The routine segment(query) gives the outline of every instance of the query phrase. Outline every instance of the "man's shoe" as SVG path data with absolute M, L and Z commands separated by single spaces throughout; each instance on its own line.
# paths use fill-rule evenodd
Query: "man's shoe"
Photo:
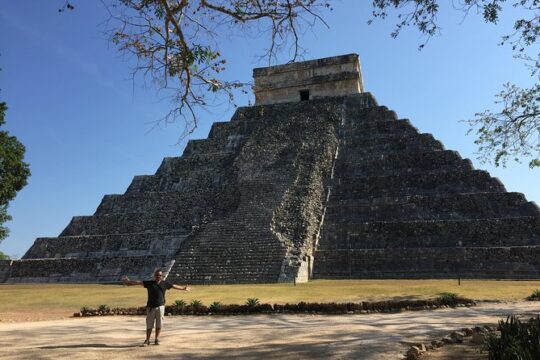
M 141 347 L 145 347 L 150 345 L 150 340 L 146 339 L 148 340 L 145 340 L 141 346 Z
M 160 341 L 157 339 L 155 339 L 155 343 L 153 344 L 157 345 L 160 345 Z

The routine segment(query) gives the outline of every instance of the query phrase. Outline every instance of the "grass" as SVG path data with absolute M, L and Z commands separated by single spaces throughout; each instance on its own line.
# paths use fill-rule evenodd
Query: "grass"
M 456 280 L 318 280 L 294 286 L 290 284 L 222 285 L 202 286 L 192 286 L 193 290 L 189 293 L 172 290 L 167 292 L 167 304 L 174 304 L 176 300 L 182 299 L 188 303 L 196 299 L 201 301 L 206 305 L 216 302 L 223 304 L 244 304 L 248 298 L 257 298 L 260 303 L 296 303 L 301 301 L 312 302 L 356 302 L 365 300 L 437 298 L 441 293 L 455 293 L 464 297 L 480 300 L 523 300 L 535 289 L 540 288 L 540 281 L 493 281 L 464 280 L 459 287 Z M 104 303 L 110 307 L 127 307 L 144 306 L 146 299 L 146 289 L 136 286 L 77 284 L 19 284 L 0 286 L 0 312 L 35 311 L 41 309 L 64 309 L 77 312 L 83 305 L 95 308 Z

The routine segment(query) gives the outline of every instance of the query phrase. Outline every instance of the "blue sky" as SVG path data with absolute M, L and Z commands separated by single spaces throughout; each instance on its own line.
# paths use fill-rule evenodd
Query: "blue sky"
M 153 174 L 165 156 L 180 156 L 187 141 L 178 141 L 182 126 L 153 127 L 154 122 L 166 113 L 169 105 L 150 85 L 131 80 L 130 60 L 121 56 L 102 34 L 102 23 L 108 15 L 99 1 L 73 1 L 77 10 L 60 14 L 56 11 L 64 1 L 16 1 L 0 0 L 0 98 L 8 103 L 7 128 L 25 144 L 32 173 L 29 183 L 11 204 L 9 211 L 13 218 L 8 224 L 12 234 L 0 245 L 0 250 L 14 257 L 21 257 L 37 237 L 58 235 L 74 215 L 92 215 L 104 194 L 123 193 L 135 175 Z M 485 169 L 502 180 L 509 191 L 523 192 L 529 200 L 540 203 L 539 170 L 530 170 L 526 164 L 497 168 L 476 161 L 474 137 L 465 135 L 468 127 L 459 121 L 473 117 L 474 113 L 492 107 L 495 95 L 508 80 L 525 86 L 531 83 L 530 75 L 520 63 L 513 59 L 509 48 L 497 45 L 502 35 L 509 31 L 517 14 L 515 9 L 506 10 L 498 26 L 484 23 L 480 17 L 473 14 L 464 20 L 462 15 L 445 5 L 439 19 L 443 34 L 430 40 L 423 51 L 416 50 L 424 40 L 415 30 L 405 30 L 397 40 L 390 37 L 393 26 L 392 19 L 367 26 L 370 15 L 370 1 L 337 0 L 333 10 L 327 17 L 330 28 L 318 27 L 304 34 L 302 42 L 307 51 L 306 59 L 353 53 L 360 54 L 365 88 L 374 94 L 379 103 L 395 110 L 400 118 L 409 118 L 420 131 L 431 133 L 449 149 L 458 150 L 463 157 L 471 158 L 476 168 Z M 223 39 L 222 52 L 228 60 L 227 77 L 250 82 L 253 68 L 267 65 L 256 61 L 268 42 L 267 38 L 246 37 L 237 34 Z M 201 124 L 191 138 L 205 138 L 212 122 L 229 120 L 235 109 L 218 105 L 209 111 L 199 113 Z M 238 98 L 239 105 L 247 105 L 253 95 Z

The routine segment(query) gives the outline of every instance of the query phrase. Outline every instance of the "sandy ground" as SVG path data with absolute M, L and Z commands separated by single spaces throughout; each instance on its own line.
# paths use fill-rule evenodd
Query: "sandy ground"
M 322 359 L 398 359 L 411 342 L 426 342 L 463 327 L 495 323 L 501 318 L 511 313 L 528 316 L 540 313 L 540 303 L 485 303 L 477 307 L 401 313 L 336 316 L 308 315 L 271 315 L 216 317 L 166 317 L 160 346 L 139 347 L 144 335 L 144 317 L 112 317 L 80 318 L 34 322 L 0 323 L 0 344 L 2 359 L 144 359 L 148 358 L 165 359 Z

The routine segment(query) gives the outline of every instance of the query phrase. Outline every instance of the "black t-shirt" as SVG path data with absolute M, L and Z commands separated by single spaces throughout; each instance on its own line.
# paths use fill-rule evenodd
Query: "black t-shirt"
M 157 307 L 165 305 L 165 292 L 173 286 L 172 284 L 164 280 L 160 281 L 159 285 L 155 280 L 149 280 L 147 281 L 143 281 L 143 286 L 147 289 L 148 295 L 147 307 Z

